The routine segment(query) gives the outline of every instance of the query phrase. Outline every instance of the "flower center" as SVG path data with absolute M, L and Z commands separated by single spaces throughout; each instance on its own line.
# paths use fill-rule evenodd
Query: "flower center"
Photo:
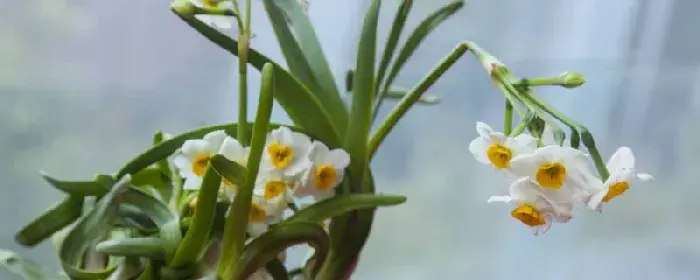
M 535 209 L 532 205 L 528 204 L 523 204 L 511 211 L 511 216 L 519 220 L 524 224 L 532 227 L 542 225 L 546 223 L 544 218 L 539 211 Z
M 325 164 L 318 167 L 316 171 L 315 184 L 318 189 L 325 190 L 329 189 L 333 187 L 336 181 L 337 173 L 334 167 L 330 165 Z
M 618 196 L 622 195 L 629 187 L 629 184 L 625 181 L 619 181 L 609 187 L 606 195 L 602 200 L 603 202 L 607 202 Z
M 249 220 L 250 222 L 261 223 L 265 221 L 267 217 L 267 215 L 265 209 L 264 209 L 258 205 L 253 203 L 251 206 L 249 216 Z
M 294 157 L 294 153 L 291 147 L 286 145 L 281 145 L 277 142 L 273 142 L 267 147 L 267 152 L 271 159 L 273 165 L 277 168 L 284 168 L 288 166 Z
M 495 168 L 501 169 L 508 167 L 510 161 L 512 157 L 512 153 L 510 149 L 502 145 L 498 144 L 493 144 L 488 147 L 486 153 L 488 158 Z
M 280 195 L 286 191 L 286 184 L 284 181 L 280 180 L 271 180 L 266 183 L 265 187 L 264 196 L 267 199 L 271 199 L 276 197 Z
M 204 174 L 210 160 L 211 156 L 210 154 L 203 153 L 195 156 L 192 162 L 192 170 L 194 174 L 201 177 Z
M 549 162 L 551 163 L 546 163 L 540 166 L 536 174 L 536 179 L 540 186 L 547 188 L 554 189 L 558 189 L 562 187 L 567 175 L 566 169 L 561 163 L 555 162 Z

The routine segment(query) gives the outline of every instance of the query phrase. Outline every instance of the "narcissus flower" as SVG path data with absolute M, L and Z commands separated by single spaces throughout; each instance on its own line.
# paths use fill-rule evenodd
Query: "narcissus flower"
M 203 23 L 210 26 L 214 28 L 223 29 L 231 29 L 235 22 L 235 18 L 231 16 L 199 14 L 194 17 Z M 189 0 L 193 5 L 199 8 L 221 9 L 228 10 L 233 10 L 233 5 L 232 1 L 226 0 Z
M 183 188 L 191 190 L 199 189 L 201 184 L 201 180 L 208 165 L 210 158 L 218 152 L 227 135 L 223 130 L 207 133 L 202 139 L 190 140 L 185 141 L 179 154 L 174 158 L 173 162 L 178 170 L 180 175 L 185 181 Z
M 269 173 L 276 172 L 288 177 L 293 177 L 305 171 L 311 164 L 308 158 L 308 154 L 311 146 L 311 141 L 308 136 L 301 133 L 295 132 L 286 127 L 281 127 L 270 132 L 267 137 L 265 151 L 264 150 L 261 166 L 261 171 Z
M 630 184 L 633 180 L 638 180 L 644 182 L 653 180 L 653 176 L 649 174 L 636 172 L 635 163 L 635 158 L 633 152 L 627 147 L 620 147 L 611 157 L 607 163 L 606 166 L 611 175 L 609 177 L 605 182 L 600 190 L 592 196 L 588 202 L 588 207 L 592 210 L 601 211 L 603 203 L 606 203 L 610 201 L 614 198 L 621 195 L 629 188 Z
M 249 219 L 248 232 L 255 238 L 263 233 L 268 229 L 270 224 L 281 221 L 283 217 L 282 215 L 287 206 L 286 201 L 283 205 L 280 200 L 275 201 L 269 200 L 262 196 L 253 195 L 249 215 Z
M 511 216 L 532 229 L 533 234 L 538 235 L 546 233 L 553 222 L 566 223 L 572 218 L 572 204 L 566 203 L 557 203 L 549 199 L 540 187 L 529 178 L 524 177 L 517 180 L 510 185 L 509 196 L 493 196 L 488 199 L 488 203 L 495 202 L 501 202 L 513 204 L 515 207 L 511 212 Z
M 258 177 L 254 191 L 254 195 L 262 197 L 266 200 L 265 206 L 265 210 L 268 215 L 281 216 L 287 208 L 288 203 L 292 202 L 293 200 L 288 182 L 280 176 L 274 173 L 264 174 L 266 173 L 260 173 Z
M 476 129 L 479 136 L 470 143 L 469 150 L 479 162 L 491 165 L 498 169 L 508 169 L 513 158 L 519 155 L 529 153 L 535 150 L 537 146 L 537 140 L 528 134 L 521 134 L 513 138 L 507 136 L 500 132 L 495 132 L 491 127 L 486 124 L 481 122 L 477 122 Z
M 511 170 L 513 174 L 519 177 L 528 177 L 545 190 L 562 192 L 557 196 L 577 196 L 570 198 L 579 202 L 583 202 L 581 199 L 600 189 L 601 180 L 596 180 L 588 165 L 588 155 L 574 148 L 554 145 L 540 148 L 536 150 L 532 153 L 518 156 L 512 159 L 511 164 Z
M 311 165 L 303 175 L 302 182 L 298 187 L 294 188 L 294 196 L 301 197 L 312 196 L 317 199 L 322 199 L 333 195 L 333 190 L 343 179 L 345 168 L 350 164 L 350 157 L 348 153 L 341 149 L 331 149 L 321 142 L 314 141 L 309 154 Z

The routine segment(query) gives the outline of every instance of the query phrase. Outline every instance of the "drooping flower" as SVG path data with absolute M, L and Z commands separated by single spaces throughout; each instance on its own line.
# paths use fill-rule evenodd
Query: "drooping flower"
M 223 29 L 231 29 L 236 20 L 233 16 L 217 15 L 199 14 L 194 17 L 203 23 L 210 26 L 214 28 Z M 193 5 L 199 8 L 224 9 L 233 10 L 233 5 L 232 1 L 228 0 L 189 0 Z
M 536 183 L 552 196 L 556 195 L 557 199 L 572 200 L 578 203 L 583 203 L 586 197 L 599 190 L 602 182 L 593 175 L 588 165 L 588 155 L 574 148 L 554 145 L 539 148 L 532 153 L 518 156 L 512 159 L 511 164 L 511 170 L 513 174 L 519 177 L 528 177 Z
M 511 216 L 532 229 L 533 234 L 538 235 L 546 233 L 553 222 L 564 223 L 569 221 L 572 217 L 572 204 L 566 203 L 557 203 L 549 199 L 549 198 L 538 185 L 527 177 L 523 177 L 513 182 L 510 186 L 508 196 L 493 196 L 488 199 L 488 203 L 497 202 L 509 203 L 516 206 L 511 212 Z
M 537 146 L 537 140 L 528 134 L 521 134 L 515 137 L 511 138 L 500 132 L 495 132 L 491 127 L 486 124 L 481 122 L 477 122 L 476 129 L 479 136 L 472 141 L 469 146 L 469 150 L 479 162 L 491 165 L 498 169 L 508 169 L 513 158 L 519 155 L 529 153 L 535 150 Z
M 223 142 L 219 151 L 219 153 L 229 160 L 233 161 L 244 167 L 246 166 L 246 162 L 248 158 L 250 152 L 250 148 L 242 146 L 237 139 L 231 137 L 227 137 Z M 222 179 L 225 186 L 224 191 L 231 200 L 238 188 L 235 182 L 230 182 L 224 179 Z
M 208 164 L 211 157 L 218 152 L 227 135 L 223 130 L 207 133 L 202 139 L 190 140 L 185 141 L 178 155 L 174 158 L 173 162 L 178 170 L 180 175 L 185 181 L 183 188 L 189 190 L 200 189 L 201 181 Z
M 644 182 L 653 180 L 653 176 L 645 173 L 637 173 L 635 166 L 635 158 L 633 152 L 627 147 L 620 147 L 610 158 L 606 165 L 607 168 L 610 173 L 609 177 L 605 182 L 600 190 L 592 196 L 588 202 L 588 206 L 591 210 L 602 211 L 602 204 L 610 201 L 614 198 L 623 194 L 629 187 L 631 182 L 635 179 Z
M 261 166 L 261 170 L 267 173 L 276 172 L 287 177 L 293 177 L 305 171 L 310 166 L 310 162 L 308 158 L 308 154 L 311 146 L 311 141 L 308 136 L 301 133 L 291 131 L 289 128 L 283 126 L 270 132 L 267 137 L 265 151 L 264 150 Z
M 303 197 L 312 196 L 316 199 L 322 199 L 331 196 L 335 187 L 343 180 L 345 168 L 350 164 L 350 157 L 348 153 L 341 149 L 330 149 L 324 144 L 318 141 L 313 141 L 309 156 L 311 164 L 302 177 L 301 183 L 298 187 L 294 188 L 294 195 L 298 197 Z

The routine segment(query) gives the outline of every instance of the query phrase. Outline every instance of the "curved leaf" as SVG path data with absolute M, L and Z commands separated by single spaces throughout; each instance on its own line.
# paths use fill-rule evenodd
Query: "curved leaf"
M 266 10 L 291 73 L 300 79 L 303 84 L 309 87 L 314 94 L 328 111 L 334 125 L 341 131 L 345 130 L 348 120 L 348 114 L 337 87 L 336 83 L 329 66 L 324 56 L 323 51 L 312 26 L 306 14 L 302 10 L 297 0 L 264 0 Z M 285 17 L 291 23 L 294 33 L 289 29 Z
M 52 208 L 21 229 L 15 236 L 16 242 L 24 246 L 34 246 L 38 244 L 72 223 L 80 217 L 83 209 L 84 197 L 76 195 L 70 195 L 61 202 Z
M 166 254 L 166 259 L 169 260 L 174 254 L 182 239 L 180 224 L 178 215 L 172 212 L 168 206 L 161 201 L 154 198 L 141 191 L 132 188 L 121 195 L 122 204 L 119 210 L 121 212 L 128 208 L 129 206 L 133 206 L 147 216 L 157 226 L 160 238 L 163 242 Z
M 373 118 L 376 118 L 376 113 L 381 105 L 389 89 L 405 64 L 422 42 L 434 29 L 451 16 L 461 9 L 464 5 L 464 1 L 460 0 L 457 0 L 442 7 L 424 19 L 413 31 L 399 52 L 399 54 L 393 64 L 382 89 L 378 94 Z
M 305 86 L 297 80 L 294 76 L 267 57 L 253 49 L 248 50 L 248 63 L 260 71 L 266 63 L 272 63 L 274 66 L 276 79 L 275 88 L 276 93 L 275 98 L 280 105 L 295 124 L 303 128 L 314 135 L 320 140 L 330 146 L 339 146 L 341 137 L 345 131 L 340 127 L 336 127 L 332 121 L 329 112 L 330 109 L 325 108 L 315 95 Z M 174 10 L 175 13 L 184 21 L 212 42 L 234 55 L 238 55 L 237 41 L 200 22 L 193 17 L 179 14 Z
M 241 269 L 235 279 L 245 279 L 270 261 L 276 259 L 280 252 L 292 246 L 300 244 L 307 243 L 315 249 L 314 259 L 322 261 L 316 261 L 316 267 L 312 270 L 317 271 L 325 258 L 328 251 L 329 241 L 328 237 L 324 229 L 319 224 L 298 222 L 280 225 L 267 231 L 247 244 L 243 253 L 238 261 Z
M 26 280 L 69 280 L 70 278 L 64 275 L 59 275 L 42 267 L 38 264 L 30 260 L 24 259 L 14 252 L 6 250 L 0 249 L 0 263 L 11 272 L 20 276 Z
M 209 163 L 202 179 L 202 184 L 198 193 L 197 200 L 192 221 L 186 234 L 179 246 L 169 267 L 178 267 L 195 262 L 207 244 L 215 219 L 217 198 L 222 181 L 221 178 L 212 167 Z
M 392 89 L 386 93 L 386 99 L 400 100 L 404 98 L 408 95 L 409 91 L 410 90 L 404 90 Z M 419 98 L 417 102 L 418 104 L 433 105 L 437 104 L 440 102 L 440 98 L 434 95 L 428 95 L 422 94 Z
M 213 168 L 219 175 L 235 185 L 240 186 L 244 184 L 246 173 L 247 173 L 246 168 L 240 165 L 236 162 L 229 160 L 223 156 L 217 154 L 210 159 L 210 163 Z
M 112 239 L 101 242 L 97 244 L 96 249 L 97 252 L 103 253 L 115 256 L 136 257 L 142 257 L 154 259 L 164 260 L 166 255 L 165 244 L 162 239 L 154 237 L 144 237 L 142 238 L 128 238 Z
M 265 267 L 266 271 L 271 275 L 274 280 L 289 280 L 290 278 L 287 272 L 286 268 L 282 262 L 279 258 L 276 258 L 266 263 Z
M 328 219 L 356 210 L 370 209 L 385 206 L 392 206 L 404 203 L 407 199 L 403 196 L 377 195 L 373 194 L 346 194 L 329 198 L 314 204 L 297 212 L 282 223 L 307 222 L 320 223 Z
M 72 195 L 89 196 L 100 196 L 105 194 L 108 190 L 100 183 L 95 180 L 91 181 L 63 181 L 53 178 L 44 171 L 39 171 L 42 178 L 50 184 L 57 189 Z
M 104 237 L 107 232 L 111 228 L 110 223 L 117 215 L 122 196 L 128 189 L 130 178 L 126 176 L 98 201 L 89 213 L 81 218 L 73 228 L 68 232 L 60 246 L 59 251 L 59 256 L 63 270 L 73 279 L 104 279 L 113 272 L 116 267 L 111 266 L 101 270 L 87 270 L 80 268 L 81 260 L 84 254 L 91 244 Z
M 169 182 L 169 178 L 167 174 L 163 173 L 159 167 L 149 167 L 141 170 L 133 174 L 132 175 L 132 184 L 136 186 L 151 186 L 155 189 L 159 191 L 159 194 L 164 191 L 170 191 L 167 189 L 172 188 Z M 168 201 L 167 198 L 163 198 L 164 201 Z

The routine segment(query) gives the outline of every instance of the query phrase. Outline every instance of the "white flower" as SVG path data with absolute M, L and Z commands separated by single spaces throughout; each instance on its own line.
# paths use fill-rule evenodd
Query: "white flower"
M 283 212 L 287 209 L 287 204 L 293 201 L 290 190 L 292 185 L 276 173 L 260 173 L 256 181 L 256 185 L 254 189 L 254 195 L 256 196 L 263 197 L 266 201 L 265 206 L 265 210 L 268 216 L 282 216 Z
M 283 217 L 282 215 L 287 206 L 286 201 L 282 200 L 269 200 L 264 197 L 265 196 L 253 195 L 249 215 L 249 219 L 248 232 L 254 237 L 260 236 L 263 233 L 268 229 L 270 224 L 280 222 Z
M 493 196 L 489 198 L 488 203 L 495 202 L 513 203 L 516 207 L 511 212 L 511 216 L 526 225 L 530 227 L 535 235 L 544 234 L 551 226 L 552 222 L 566 223 L 572 218 L 572 204 L 563 204 L 552 202 L 539 186 L 527 177 L 524 177 L 517 180 L 510 185 L 509 192 L 509 196 Z
M 221 146 L 219 150 L 219 153 L 229 160 L 233 161 L 244 167 L 246 166 L 247 159 L 250 152 L 250 148 L 242 146 L 237 139 L 230 137 L 226 137 Z M 229 182 L 224 179 L 223 182 L 226 187 L 224 189 L 225 194 L 231 199 L 235 196 L 238 186 L 236 186 L 234 182 Z
M 518 155 L 529 153 L 535 150 L 537 143 L 536 139 L 527 134 L 521 134 L 513 138 L 508 137 L 500 132 L 494 132 L 492 128 L 486 124 L 481 122 L 477 122 L 476 129 L 479 136 L 470 143 L 469 150 L 479 162 L 486 164 L 490 164 L 498 169 L 508 169 L 510 165 L 511 160 Z
M 200 188 L 202 177 L 207 167 L 211 157 L 218 152 L 227 135 L 223 130 L 207 133 L 202 139 L 185 141 L 181 149 L 181 154 L 177 155 L 173 161 L 181 177 L 186 180 L 183 189 L 194 190 Z
M 300 185 L 294 189 L 294 196 L 301 197 L 312 196 L 317 199 L 329 197 L 333 194 L 333 190 L 343 179 L 344 175 L 344 171 L 350 162 L 350 157 L 348 153 L 341 149 L 335 149 L 331 150 L 324 144 L 314 140 L 309 155 L 311 165 L 303 175 Z
M 220 29 L 231 29 L 236 19 L 232 16 L 216 15 L 199 14 L 194 17 L 203 23 L 212 27 Z M 233 5 L 232 1 L 228 0 L 189 0 L 193 5 L 199 8 L 224 9 L 233 10 Z
M 291 131 L 289 128 L 283 126 L 270 132 L 267 137 L 265 150 L 262 157 L 261 170 L 267 173 L 277 172 L 287 177 L 293 177 L 303 172 L 309 167 L 310 163 L 308 155 L 311 145 L 311 141 L 309 137 L 301 133 Z
M 620 147 L 610 158 L 606 165 L 610 175 L 603 185 L 599 192 L 595 193 L 588 202 L 588 206 L 591 210 L 602 211 L 602 204 L 608 202 L 614 198 L 623 194 L 629 187 L 631 181 L 635 179 L 644 182 L 653 180 L 653 176 L 645 173 L 637 173 L 635 167 L 635 157 L 631 150 L 627 147 Z
M 588 155 L 576 149 L 569 147 L 563 147 L 555 145 L 539 148 L 531 154 L 521 155 L 516 157 L 511 160 L 511 170 L 513 174 L 519 177 L 528 177 L 539 185 L 551 199 L 560 202 L 573 201 L 577 203 L 583 203 L 585 198 L 600 189 L 602 182 L 593 175 L 588 166 Z
M 545 126 L 542 133 L 540 137 L 540 141 L 543 147 L 544 146 L 558 145 L 560 144 L 556 142 L 554 135 L 554 131 L 551 125 L 545 125 Z M 562 142 L 562 146 L 570 146 L 570 143 L 566 141 Z

